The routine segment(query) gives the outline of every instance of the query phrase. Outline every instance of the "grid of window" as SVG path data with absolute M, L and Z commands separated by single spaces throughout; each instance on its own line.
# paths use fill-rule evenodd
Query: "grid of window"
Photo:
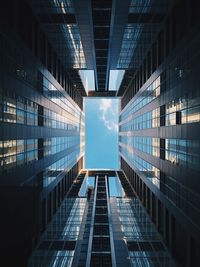
M 80 152 L 80 147 L 77 147 L 73 149 L 73 150 L 70 154 L 57 161 L 51 165 L 46 168 L 43 173 L 43 187 L 48 187 L 49 185 L 68 171 L 74 166 L 77 161 L 77 158 Z
M 1 172 L 6 171 L 14 167 L 22 165 L 22 164 L 30 162 L 38 159 L 38 139 L 20 139 L 16 140 L 8 140 L 0 141 L 0 160 L 1 164 L 0 168 Z
M 126 107 L 121 113 L 119 119 L 120 122 L 125 120 L 128 116 L 132 115 L 132 114 L 140 109 L 149 103 L 160 95 L 160 76 L 158 76 L 146 89 L 146 90 L 141 93 L 137 98 L 138 99 L 134 99 L 131 101 L 129 103 Z
M 176 206 L 180 208 L 186 214 L 192 219 L 195 224 L 199 225 L 199 221 L 198 219 L 200 212 L 199 204 L 200 202 L 200 194 L 198 194 L 186 186 L 182 184 L 174 178 L 163 174 L 162 173 L 163 177 L 161 180 L 161 190 L 170 201 Z
M 83 120 L 80 121 L 76 118 L 69 114 L 66 116 L 56 113 L 48 109 L 44 108 L 44 116 L 40 116 L 43 118 L 43 126 L 51 128 L 62 129 L 68 130 L 71 131 L 79 131 L 80 124 L 84 125 L 83 124 Z M 82 113 L 80 117 L 84 118 L 84 115 L 83 117 Z
M 71 59 L 72 64 L 73 68 L 79 68 L 77 69 L 83 68 L 87 68 L 87 66 L 84 53 L 82 44 L 81 39 L 80 33 L 77 25 L 75 24 L 71 24 L 73 25 L 62 25 L 62 30 L 64 34 L 66 42 L 67 42 L 69 48 Z
M 74 147 L 74 151 L 68 160 L 69 166 L 73 166 L 75 163 L 78 156 L 84 153 L 84 114 L 77 105 L 72 104 L 69 96 L 65 98 L 65 102 L 68 107 L 68 110 L 63 110 L 61 115 L 46 108 L 42 107 L 29 99 L 18 95 L 12 91 L 0 89 L 0 122 L 13 123 L 34 126 L 43 126 L 67 130 L 66 137 L 59 137 L 44 139 L 44 142 L 38 148 L 38 142 L 41 144 L 38 139 L 8 140 L 0 141 L 0 148 L 1 152 L 0 157 L 0 171 L 2 172 L 34 160 L 41 159 L 41 157 L 51 155 L 59 152 L 65 149 Z M 42 149 L 44 153 L 39 153 Z M 51 180 L 54 178 L 47 178 Z
M 131 167 L 140 171 L 146 178 L 147 179 L 153 183 L 156 187 L 160 188 L 160 170 L 151 164 L 140 157 L 134 154 L 132 149 L 124 144 L 122 144 L 119 148 L 120 154 L 123 158 L 124 156 L 126 160 Z
M 120 127 L 120 131 L 134 131 L 139 130 L 152 128 L 159 127 L 160 125 L 160 108 L 158 108 L 156 109 L 151 111 L 143 114 L 131 120 L 131 115 L 128 120 L 125 120 L 125 123 L 121 124 Z
M 32 101 L 23 97 L 17 95 L 13 92 L 5 90 L 3 94 L 2 88 L 0 91 L 0 121 L 4 122 L 13 123 L 24 124 L 29 125 L 33 125 L 37 126 L 38 124 L 38 105 Z
M 81 112 L 81 111 L 76 104 L 71 101 L 69 96 L 63 89 L 62 92 L 55 87 L 47 78 L 43 76 L 43 95 L 48 98 L 53 102 L 73 116 L 73 117 L 80 118 Z
M 183 96 L 166 104 L 165 109 L 166 107 L 166 126 L 180 124 L 184 124 L 191 123 L 200 122 L 200 107 L 199 103 L 200 101 L 200 97 L 192 98 L 190 98 Z
M 70 101 L 68 101 L 68 110 L 66 111 L 63 110 L 62 114 L 59 114 L 50 110 L 46 108 L 43 108 L 43 115 L 39 114 L 38 109 L 38 105 L 34 102 L 29 99 L 23 97 L 18 95 L 11 91 L 5 91 L 4 93 L 2 89 L 0 91 L 0 121 L 10 123 L 24 124 L 27 125 L 38 126 L 38 117 L 43 121 L 42 125 L 47 127 L 70 130 L 71 131 L 80 131 L 80 125 L 84 127 L 84 116 L 82 112 L 78 109 L 72 105 Z M 67 104 L 67 98 L 65 102 Z
M 77 241 L 79 235 L 80 227 L 82 220 L 87 201 L 86 198 L 65 198 L 62 203 L 58 211 L 42 236 L 37 248 L 33 253 L 30 259 L 29 266 L 65 266 L 69 267 L 71 266 L 74 254 L 74 250 L 67 250 L 65 249 L 61 250 L 57 250 L 53 249 L 54 243 L 56 240 L 61 244 L 65 244 L 61 242 L 73 241 Z M 40 246 L 45 242 L 45 250 L 44 248 L 41 250 Z
M 164 147 L 160 147 L 160 138 L 145 137 L 137 136 L 133 136 L 126 134 L 128 135 L 123 135 L 119 136 L 119 145 L 121 146 L 125 145 L 130 151 L 134 148 L 141 151 L 152 155 L 160 158 L 160 148 L 162 151 L 164 156 L 162 158 L 176 165 L 184 166 L 184 167 L 198 170 L 200 165 L 200 144 L 199 140 L 174 139 L 162 139 L 165 143 Z
M 154 226 L 145 212 L 144 209 L 137 198 L 129 199 L 127 199 L 117 198 L 117 206 L 119 214 L 119 218 L 122 225 L 122 229 L 124 236 L 125 237 L 127 241 L 135 241 L 154 240 L 159 240 L 159 237 L 157 232 Z
M 70 55 L 70 62 L 73 68 L 79 68 L 77 69 L 83 68 L 87 68 L 85 57 L 81 40 L 81 38 L 78 26 L 76 24 L 73 24 L 69 25 L 61 25 L 60 29 L 63 33 L 63 35 L 68 46 Z M 70 13 L 74 13 L 74 10 L 73 1 L 69 0 L 62 1 L 60 0 L 58 1 L 54 1 L 53 5 L 56 7 L 56 11 L 59 13 L 64 13 L 62 14 Z
M 42 240 L 51 240 L 49 241 L 58 240 L 77 240 L 78 238 L 79 233 L 82 220 L 87 200 L 86 198 L 65 198 L 62 204 L 52 222 L 50 223 L 42 237 Z
M 167 250 L 161 240 L 160 236 L 159 236 L 155 227 L 147 215 L 138 199 L 137 198 L 127 199 L 121 199 L 117 198 L 117 205 L 121 227 L 124 237 L 126 240 L 129 251 L 129 254 L 131 266 L 173 266 L 172 258 L 170 256 Z
M 149 112 L 147 112 L 133 119 L 134 114 L 138 109 L 143 107 L 142 102 L 140 99 L 141 96 L 139 96 L 136 101 L 128 105 L 128 108 L 121 112 L 120 119 L 119 118 L 120 124 L 120 131 L 128 131 L 135 130 L 133 131 L 158 127 L 163 126 L 168 126 L 180 124 L 194 123 L 200 121 L 200 107 L 199 103 L 200 99 L 199 97 L 187 97 L 183 96 L 175 100 L 166 103 L 165 108 L 165 114 L 161 115 L 160 112 L 160 107 L 157 108 Z M 136 102 L 141 104 L 139 108 L 132 106 Z M 162 120 L 162 116 L 164 119 L 164 124 L 160 126 L 160 121 Z M 149 103 L 151 101 L 145 100 Z
M 0 141 L 0 163 L 1 161 L 0 168 L 1 172 L 32 161 L 38 159 L 38 139 L 19 139 L 15 140 L 8 140 Z M 43 146 L 43 151 L 45 156 L 51 155 L 62 151 L 66 149 L 72 149 L 73 153 L 69 154 L 72 155 L 68 161 L 70 165 L 74 163 L 76 158 L 80 151 L 80 136 L 78 135 L 76 136 L 62 137 L 58 137 L 54 138 L 44 139 Z M 53 164 L 52 168 L 56 167 L 60 168 L 63 164 L 57 166 Z
M 24 56 L 23 52 L 19 51 L 18 47 L 15 46 L 12 41 L 8 40 L 2 35 L 0 35 L 1 42 L 0 43 L 1 49 L 0 51 L 4 51 L 1 55 L 3 65 L 5 63 L 4 67 L 4 71 L 12 75 L 16 78 L 22 82 L 24 81 L 30 85 L 37 90 L 41 92 L 43 91 L 48 91 L 48 86 L 45 90 L 43 80 L 43 74 L 38 71 L 37 67 Z M 78 106 L 82 109 L 82 98 L 80 93 L 73 84 L 65 70 L 58 59 L 56 53 L 51 49 L 47 51 L 47 48 L 51 47 L 47 40 L 47 46 L 44 33 L 42 31 L 38 31 L 36 26 L 35 30 L 37 31 L 33 33 L 38 37 L 36 38 L 41 38 L 41 46 L 32 46 L 38 51 L 33 51 L 37 57 L 39 51 L 41 61 L 48 69 L 54 77 L 62 87 L 64 89 L 60 89 L 60 94 L 54 86 L 55 94 L 51 93 L 52 99 L 56 101 L 54 97 L 56 93 L 62 98 L 67 96 L 72 98 Z M 81 90 L 84 90 L 80 80 L 78 78 L 78 85 Z M 47 66 L 47 62 L 52 62 L 50 58 L 54 60 L 54 64 L 48 64 L 52 66 Z M 57 102 L 61 101 L 59 98 Z M 48 53 L 48 59 L 46 57 Z M 48 98 L 48 93 L 46 92 L 47 96 Z M 51 84 L 50 87 L 53 88 Z M 49 82 L 49 81 L 45 78 Z
M 44 139 L 43 145 L 44 149 L 44 156 L 51 155 L 59 152 L 69 148 L 71 147 L 71 148 L 79 145 L 80 143 L 80 137 L 78 134 L 77 136 L 71 135 L 73 136 L 61 137 L 57 137 Z
M 131 24 L 127 24 L 124 31 L 123 40 L 119 57 L 117 65 L 117 68 L 128 68 L 132 58 L 133 53 L 137 46 L 137 43 L 142 31 L 143 27 L 143 25 L 141 24 L 134 24 L 134 26 Z
M 145 137 L 137 136 L 120 136 L 119 138 L 120 144 L 127 144 L 128 147 L 132 148 L 132 147 L 145 153 L 147 153 L 157 157 L 160 157 L 160 138 Z
M 199 140 L 195 140 L 175 139 L 165 139 L 165 159 L 169 161 L 174 164 L 179 165 L 190 168 L 199 169 L 200 167 L 200 142 Z

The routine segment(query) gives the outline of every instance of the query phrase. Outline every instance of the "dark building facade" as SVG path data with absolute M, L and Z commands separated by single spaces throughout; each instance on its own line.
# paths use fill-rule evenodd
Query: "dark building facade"
M 119 148 L 121 167 L 127 175 L 137 194 L 164 238 L 166 244 L 182 266 L 199 266 L 200 260 L 199 256 L 200 246 L 200 189 L 199 185 L 200 165 L 200 90 L 199 86 L 200 82 L 198 73 L 200 68 L 200 56 L 199 43 L 200 39 L 199 24 L 199 19 L 196 13 L 195 1 L 180 1 L 175 4 L 162 23 L 153 43 L 149 47 L 140 65 L 132 76 L 127 86 L 122 84 L 120 90 L 124 90 L 121 102 L 121 111 L 119 119 Z M 146 34 L 142 29 L 140 38 Z
M 26 1 L 12 1 L 3 4 L 1 8 L 0 53 L 0 132 L 0 162 L 1 218 L 1 255 L 7 257 L 7 266 L 10 266 L 8 261 L 17 262 L 17 266 L 24 266 L 24 262 L 30 254 L 41 233 L 51 220 L 53 215 L 62 201 L 65 194 L 69 189 L 74 179 L 83 166 L 84 146 L 84 122 L 83 97 L 85 91 L 76 69 L 68 71 L 57 50 L 52 45 L 48 34 L 39 22 L 34 13 Z M 8 257 L 13 250 L 12 257 Z
M 8 266 L 178 266 L 200 266 L 200 171 L 200 74 L 200 22 L 198 1 L 192 0 L 17 0 L 3 2 L 0 11 L 0 155 L 1 259 L 6 261 Z M 117 97 L 120 101 L 119 128 L 119 171 L 84 171 L 85 135 L 84 97 Z M 80 71 L 92 70 L 94 74 L 94 89 L 87 92 L 83 84 Z M 118 88 L 109 88 L 112 70 L 124 71 L 124 74 Z M 92 192 L 90 197 L 86 198 L 86 184 L 92 179 Z M 112 187 L 117 188 L 118 195 L 113 195 Z

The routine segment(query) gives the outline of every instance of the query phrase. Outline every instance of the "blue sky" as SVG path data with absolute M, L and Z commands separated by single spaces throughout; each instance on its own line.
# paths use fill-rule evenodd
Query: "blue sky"
M 85 101 L 86 125 L 86 136 L 85 143 L 86 141 L 85 162 L 85 168 L 99 168 L 118 169 L 118 100 L 109 98 L 104 99 L 102 98 L 86 98 Z

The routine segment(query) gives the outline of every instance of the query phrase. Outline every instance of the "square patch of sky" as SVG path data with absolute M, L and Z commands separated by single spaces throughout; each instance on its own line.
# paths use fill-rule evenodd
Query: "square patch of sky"
M 85 98 L 85 120 L 86 125 L 85 134 L 86 135 L 85 140 L 86 145 L 85 154 L 85 169 L 118 169 L 118 120 L 119 100 L 111 98 Z

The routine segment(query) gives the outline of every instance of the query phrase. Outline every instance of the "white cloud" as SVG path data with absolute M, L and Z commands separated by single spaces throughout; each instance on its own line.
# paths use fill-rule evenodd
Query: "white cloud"
M 101 111 L 101 119 L 104 123 L 104 124 L 107 128 L 109 131 L 113 131 L 117 132 L 118 130 L 118 125 L 116 121 L 116 117 L 118 113 L 118 107 L 116 101 L 117 100 L 107 99 L 101 99 L 100 102 L 99 110 Z

